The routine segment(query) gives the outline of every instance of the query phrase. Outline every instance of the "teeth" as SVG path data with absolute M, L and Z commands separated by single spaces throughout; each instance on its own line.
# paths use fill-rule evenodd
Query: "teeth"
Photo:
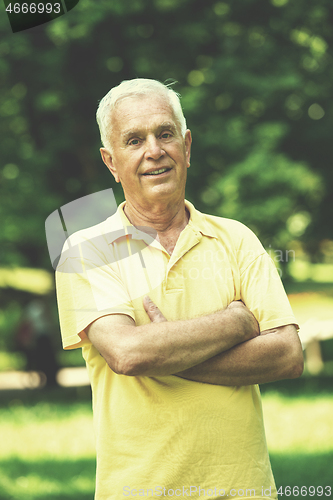
M 163 173 L 169 169 L 166 168 L 161 168 L 163 169 L 156 170 L 145 175 L 157 175 L 161 173 Z

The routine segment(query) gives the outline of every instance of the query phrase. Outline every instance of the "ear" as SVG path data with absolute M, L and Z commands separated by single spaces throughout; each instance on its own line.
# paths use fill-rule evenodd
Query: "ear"
M 187 168 L 191 167 L 190 166 L 191 147 L 192 142 L 191 131 L 188 129 L 185 134 L 185 149 L 187 164 Z
M 112 156 L 110 152 L 105 148 L 100 148 L 100 151 L 103 161 L 107 167 L 114 177 L 117 183 L 121 182 L 120 181 L 120 179 L 116 169 L 113 163 Z

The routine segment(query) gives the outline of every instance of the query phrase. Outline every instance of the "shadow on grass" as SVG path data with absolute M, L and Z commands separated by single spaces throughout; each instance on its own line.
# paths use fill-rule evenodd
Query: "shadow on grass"
M 300 490 L 302 485 L 308 488 L 310 486 L 331 486 L 333 492 L 332 476 L 333 462 L 333 452 L 328 453 L 304 454 L 270 454 L 271 462 L 277 488 L 289 486 L 293 487 L 298 486 Z M 331 497 L 333 496 L 325 494 L 324 488 L 323 498 Z
M 27 406 L 32 406 L 42 401 L 49 403 L 66 403 L 73 404 L 78 402 L 85 403 L 91 406 L 91 390 L 90 386 L 85 386 L 81 387 L 69 387 L 71 388 L 60 387 L 49 389 L 44 388 L 40 389 L 11 390 L 1 391 L 0 407 L 6 407 L 13 401 L 20 402 Z M 301 396 L 314 396 L 320 394 L 328 394 L 332 395 L 333 383 L 333 377 L 321 375 L 315 376 L 308 376 L 304 375 L 298 379 L 288 380 L 284 380 L 260 385 L 261 393 L 278 392 L 285 396 L 296 397 Z
M 0 461 L 0 500 L 93 500 L 95 487 L 95 469 L 96 465 L 94 459 L 56 460 L 51 460 L 47 459 L 26 461 L 16 458 L 13 458 Z
M 318 292 L 323 293 L 328 296 L 333 296 L 333 282 L 316 282 L 309 279 L 305 281 L 300 282 L 292 280 L 290 281 L 284 282 L 284 284 L 287 294 L 292 294 L 308 292 Z
M 307 397 L 318 396 L 319 394 L 326 395 L 332 395 L 333 381 L 333 377 L 321 375 L 317 376 L 308 376 L 304 374 L 299 379 L 283 380 L 260 385 L 260 390 L 262 394 L 272 392 L 279 393 L 286 397 L 297 397 L 302 396 Z
M 40 402 L 50 403 L 54 404 L 63 403 L 74 404 L 79 402 L 82 403 L 88 403 L 91 407 L 91 399 L 92 399 L 90 386 L 84 386 L 82 387 L 71 387 L 67 388 L 63 387 L 35 389 L 11 390 L 6 390 L 0 391 L 1 398 L 0 399 L 0 407 L 7 407 L 10 403 L 15 402 L 24 404 L 26 406 L 33 406 Z

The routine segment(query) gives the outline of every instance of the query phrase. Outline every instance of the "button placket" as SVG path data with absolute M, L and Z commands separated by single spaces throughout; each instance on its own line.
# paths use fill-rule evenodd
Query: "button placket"
M 187 227 L 181 234 L 175 248 L 173 253 L 170 258 L 167 268 L 166 275 L 166 291 L 179 290 L 183 290 L 185 286 L 185 281 L 182 260 L 185 255 L 194 247 L 199 243 L 202 237 L 201 233 L 194 231 L 192 227 Z

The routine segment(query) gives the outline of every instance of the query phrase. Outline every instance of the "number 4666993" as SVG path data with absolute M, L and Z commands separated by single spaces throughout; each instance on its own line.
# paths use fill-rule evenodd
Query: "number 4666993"
M 308 496 L 312 497 L 313 496 L 325 496 L 330 497 L 332 492 L 331 486 L 292 486 L 294 487 L 289 486 L 281 487 L 283 486 L 279 487 L 277 492 L 279 496 L 304 496 L 304 497 Z
M 31 14 L 39 13 L 40 14 L 45 13 L 49 14 L 53 12 L 53 13 L 57 14 L 61 12 L 61 3 L 53 3 L 55 4 L 49 2 L 45 4 L 40 2 L 41 3 L 13 3 L 15 4 L 9 3 L 5 10 L 10 13 L 19 14 L 19 13 L 26 14 L 30 13 Z

